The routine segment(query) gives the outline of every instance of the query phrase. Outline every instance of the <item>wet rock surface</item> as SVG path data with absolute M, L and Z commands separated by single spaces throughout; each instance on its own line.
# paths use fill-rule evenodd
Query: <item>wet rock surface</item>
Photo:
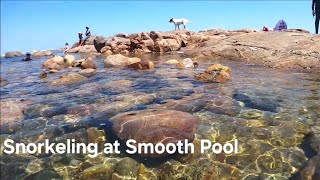
M 104 61 L 105 67 L 116 66 L 126 66 L 131 64 L 136 63 L 141 61 L 141 59 L 137 58 L 131 58 L 124 56 L 120 54 L 115 54 L 117 55 L 111 55 L 107 57 Z
M 228 67 L 224 66 L 220 64 L 216 64 L 206 68 L 208 69 L 204 72 L 196 75 L 195 78 L 200 81 L 205 82 L 206 82 L 225 83 L 231 79 L 231 69 Z
M 189 142 L 192 142 L 194 138 L 194 132 L 196 131 L 196 127 L 198 123 L 198 119 L 190 114 L 178 111 L 162 110 L 146 110 L 142 111 L 134 111 L 116 115 L 117 116 L 110 118 L 113 123 L 113 131 L 120 139 L 124 140 L 133 139 L 140 143 L 144 142 L 149 143 L 156 144 L 160 142 L 164 144 L 172 143 L 176 143 L 180 140 L 188 139 Z M 150 154 L 143 152 L 142 156 L 156 156 L 164 156 L 167 154 Z
M 56 86 L 66 85 L 71 84 L 78 83 L 86 80 L 87 79 L 86 77 L 76 73 L 71 73 L 69 74 L 61 76 L 59 79 L 54 80 L 51 84 L 51 85 Z
M 48 57 L 41 58 L 26 63 L 16 59 L 5 59 L 1 64 L 1 77 L 10 83 L 1 87 L 1 119 L 10 123 L 5 125 L 1 124 L 0 138 L 1 148 L 1 179 L 41 179 L 48 177 L 54 179 L 183 179 L 287 179 L 299 173 L 315 176 L 317 167 L 317 154 L 319 150 L 319 93 L 319 75 L 315 73 L 294 73 L 229 61 L 200 60 L 197 68 L 180 68 L 165 62 L 171 59 L 181 60 L 192 57 L 184 53 L 160 54 L 145 54 L 138 56 L 141 62 L 152 61 L 156 67 L 149 71 L 134 70 L 125 66 L 112 66 L 104 68 L 105 57 L 86 54 L 73 54 L 75 61 L 91 57 L 96 64 L 96 70 L 77 67 L 62 68 L 43 79 L 38 78 L 41 72 L 40 66 Z M 154 111 L 176 111 L 190 115 L 198 120 L 198 126 L 192 134 L 195 147 L 195 154 L 179 155 L 156 158 L 152 161 L 148 158 L 131 156 L 121 150 L 121 154 L 105 154 L 101 152 L 100 145 L 106 142 L 113 143 L 116 137 L 109 119 L 131 112 Z M 24 143 L 49 141 L 65 143 L 70 138 L 85 144 L 95 142 L 99 144 L 99 155 L 93 159 L 86 154 L 35 154 L 6 155 L 3 151 L 4 140 L 9 139 Z M 206 83 L 195 80 L 194 76 L 205 71 L 213 64 L 222 64 L 232 69 L 232 78 L 226 83 Z M 239 139 L 239 154 L 215 154 L 207 152 L 201 155 L 199 145 L 201 139 L 207 139 L 213 142 L 227 143 Z M 186 43 L 186 48 L 195 42 L 199 43 L 214 42 L 207 33 L 215 34 L 216 42 L 222 38 L 255 33 L 244 30 L 239 32 L 214 31 L 206 32 L 183 39 Z M 65 85 L 51 86 L 51 82 L 75 72 L 84 76 L 83 81 L 65 81 Z M 170 120 L 164 124 L 166 130 L 169 124 L 179 128 L 167 132 L 172 133 L 177 132 L 181 138 L 181 129 L 186 129 L 191 123 L 182 124 Z M 172 38 L 170 34 L 138 34 L 147 42 L 149 38 L 159 39 Z M 138 133 L 133 134 L 136 138 L 158 140 L 150 134 L 156 134 L 155 127 L 146 132 L 147 138 Z M 122 38 L 139 39 L 128 35 L 118 35 Z M 162 118 L 151 117 L 155 123 L 160 123 Z M 128 128 L 127 134 L 139 128 Z M 160 132 L 161 136 L 166 135 L 166 131 Z M 64 62 L 66 57 L 61 56 Z

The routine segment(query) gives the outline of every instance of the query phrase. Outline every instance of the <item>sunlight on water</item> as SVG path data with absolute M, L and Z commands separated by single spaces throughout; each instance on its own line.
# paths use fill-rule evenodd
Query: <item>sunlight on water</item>
M 109 179 L 113 178 L 166 179 L 287 179 L 299 170 L 308 159 L 307 154 L 308 149 L 300 147 L 304 139 L 313 127 L 319 134 L 320 126 L 320 74 L 313 74 L 295 73 L 255 66 L 249 66 L 241 63 L 225 61 L 219 62 L 232 68 L 232 80 L 225 84 L 204 83 L 198 82 L 194 79 L 195 73 L 201 72 L 215 62 L 204 61 L 199 63 L 199 67 L 195 69 L 179 69 L 162 63 L 171 58 L 176 54 L 169 54 L 160 56 L 143 55 L 142 59 L 155 61 L 156 67 L 155 71 L 137 71 L 121 68 L 103 68 L 103 57 L 95 57 L 98 67 L 97 73 L 81 83 L 63 86 L 51 86 L 50 82 L 69 71 L 78 72 L 78 70 L 66 69 L 54 74 L 49 74 L 46 79 L 40 79 L 41 65 L 46 59 L 35 59 L 30 62 L 21 62 L 19 58 L 7 59 L 1 59 L 1 78 L 7 80 L 8 84 L 1 87 L 1 103 L 7 103 L 22 106 L 26 109 L 20 119 L 15 118 L 16 114 L 12 112 L 13 118 L 7 119 L 11 125 L 1 127 L 0 142 L 8 138 L 13 139 L 17 142 L 41 142 L 47 138 L 54 142 L 64 142 L 69 138 L 75 138 L 77 142 L 89 142 L 91 136 L 103 143 L 106 135 L 107 142 L 114 141 L 115 137 L 110 130 L 108 119 L 119 113 L 136 110 L 160 108 L 171 109 L 188 112 L 198 117 L 201 122 L 196 133 L 194 142 L 196 149 L 196 153 L 182 156 L 178 155 L 162 160 L 152 160 L 128 155 L 124 153 L 119 155 L 101 154 L 94 158 L 90 158 L 86 155 L 40 155 L 34 156 L 26 154 L 10 155 L 0 154 L 2 163 L 2 176 L 7 179 L 38 178 L 46 177 L 61 179 Z M 224 154 L 216 155 L 212 153 L 199 154 L 199 143 L 200 139 L 208 139 L 214 142 L 226 143 L 235 139 L 239 140 L 239 154 Z

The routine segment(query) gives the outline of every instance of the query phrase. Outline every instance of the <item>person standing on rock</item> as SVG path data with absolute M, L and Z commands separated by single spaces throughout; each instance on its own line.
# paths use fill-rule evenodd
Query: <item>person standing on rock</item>
M 81 46 L 83 42 L 83 34 L 80 32 L 78 32 L 79 39 L 78 46 Z
M 319 29 L 320 13 L 320 0 L 312 0 L 312 12 L 314 17 L 315 15 L 315 29 L 317 35 L 319 33 Z
M 81 45 L 83 45 L 83 43 L 84 43 L 89 39 L 91 35 L 90 29 L 87 25 L 86 28 L 86 32 L 85 33 L 86 37 L 82 43 Z

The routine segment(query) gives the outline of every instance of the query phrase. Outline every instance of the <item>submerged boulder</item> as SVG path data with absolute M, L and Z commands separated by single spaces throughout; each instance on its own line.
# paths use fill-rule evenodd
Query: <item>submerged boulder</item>
M 244 103 L 246 107 L 261 110 L 263 111 L 278 112 L 280 107 L 281 107 L 279 103 L 273 99 L 270 98 L 258 97 L 251 96 L 245 93 L 236 91 L 233 95 L 233 98 L 238 101 L 240 101 Z
M 25 101 L 21 99 L 2 99 L 0 105 L 0 111 L 1 115 L 0 118 L 0 129 L 1 133 L 5 134 L 9 134 L 13 132 L 14 132 L 20 128 L 21 124 L 18 122 L 23 121 L 24 117 L 24 111 L 31 103 L 27 101 Z
M 87 79 L 85 76 L 75 73 L 69 73 L 71 74 L 64 75 L 60 77 L 52 82 L 51 85 L 55 86 L 59 86 L 64 85 L 77 83 L 81 82 Z
M 0 83 L 1 87 L 3 87 L 7 85 L 8 83 L 9 82 L 5 79 L 0 78 Z
M 134 111 L 125 113 L 121 113 L 111 118 L 113 125 L 112 130 L 120 139 L 124 140 L 133 139 L 137 141 L 137 143 L 151 143 L 154 145 L 161 142 L 165 145 L 169 143 L 177 143 L 178 141 L 187 139 L 191 143 L 194 139 L 194 134 L 196 130 L 198 122 L 198 118 L 188 113 L 179 111 L 169 110 L 158 110 L 155 109 L 151 110 Z M 160 154 L 155 153 L 153 154 L 149 154 L 145 152 L 142 152 L 141 156 L 150 157 L 159 157 L 168 155 L 166 153 Z
M 224 83 L 231 79 L 231 70 L 229 67 L 221 65 L 222 64 L 216 64 L 206 68 L 208 69 L 204 72 L 196 75 L 195 77 L 198 81 L 207 82 Z

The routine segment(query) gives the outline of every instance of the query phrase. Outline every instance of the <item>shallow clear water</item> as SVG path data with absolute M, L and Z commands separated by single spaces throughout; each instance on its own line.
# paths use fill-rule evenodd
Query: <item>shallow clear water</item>
M 66 69 L 54 74 L 49 74 L 47 78 L 40 80 L 41 64 L 47 58 L 35 59 L 29 62 L 20 62 L 21 58 L 1 59 L 1 78 L 8 80 L 8 85 L 1 87 L 1 102 L 16 101 L 27 105 L 23 118 L 16 121 L 14 128 L 1 127 L 1 143 L 7 138 L 13 139 L 17 142 L 38 142 L 45 138 L 58 142 L 63 142 L 66 138 L 75 137 L 78 142 L 88 142 L 89 131 L 90 127 L 97 127 L 94 132 L 106 131 L 107 142 L 112 142 L 115 138 L 110 131 L 108 119 L 121 112 L 154 108 L 160 108 L 175 109 L 191 113 L 200 118 L 201 122 L 196 132 L 194 144 L 199 144 L 199 139 L 208 139 L 214 142 L 225 142 L 239 139 L 240 154 L 227 155 L 215 155 L 211 153 L 182 156 L 177 155 L 165 159 L 151 160 L 125 154 L 117 155 L 109 155 L 101 154 L 95 158 L 90 158 L 85 155 L 53 155 L 49 156 L 15 155 L 9 155 L 1 154 L 1 179 L 17 179 L 26 178 L 32 179 L 44 177 L 71 179 L 106 179 L 110 178 L 155 179 L 269 179 L 287 179 L 299 170 L 315 153 L 307 143 L 306 147 L 301 146 L 311 128 L 320 129 L 320 73 L 310 74 L 298 73 L 248 65 L 232 61 L 223 61 L 219 62 L 232 68 L 232 80 L 225 84 L 205 83 L 197 82 L 194 78 L 194 74 L 202 72 L 209 66 L 218 62 L 212 61 L 200 62 L 197 69 L 178 69 L 173 66 L 163 64 L 166 60 L 180 56 L 176 54 L 168 54 L 160 56 L 144 55 L 142 59 L 155 61 L 156 69 L 151 71 L 138 71 L 121 68 L 103 68 L 103 57 L 95 57 L 98 67 L 97 73 L 81 83 L 63 86 L 53 86 L 49 83 L 63 74 L 70 72 L 79 72 L 79 69 Z M 204 106 L 202 102 L 211 101 L 211 106 Z M 166 103 L 178 103 L 178 107 L 172 107 Z

